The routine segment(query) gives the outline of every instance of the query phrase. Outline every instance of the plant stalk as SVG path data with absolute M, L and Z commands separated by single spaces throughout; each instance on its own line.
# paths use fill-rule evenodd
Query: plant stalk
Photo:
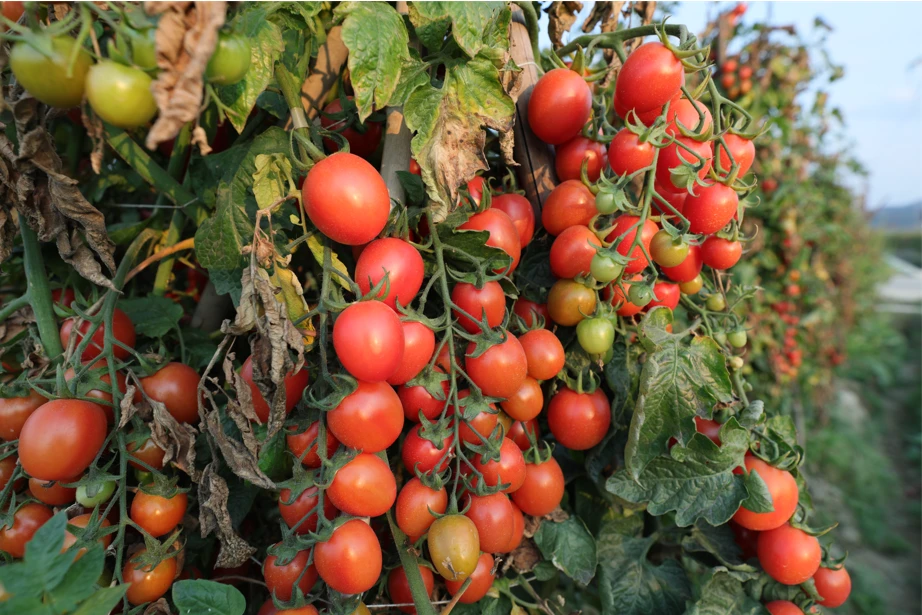
M 36 233 L 29 226 L 24 217 L 20 215 L 19 219 L 24 250 L 25 271 L 28 287 L 27 295 L 29 303 L 32 307 L 40 337 L 47 356 L 51 361 L 55 361 L 63 355 L 63 348 L 61 344 L 56 316 L 54 312 L 51 292 L 39 242 Z

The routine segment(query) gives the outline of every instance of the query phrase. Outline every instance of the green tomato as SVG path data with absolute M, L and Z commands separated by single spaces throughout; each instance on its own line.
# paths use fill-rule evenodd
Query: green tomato
M 719 331 L 714 334 L 713 338 L 720 346 L 724 346 L 727 342 L 727 334 L 723 331 Z
M 726 302 L 722 294 L 716 293 L 709 296 L 706 301 L 706 306 L 708 310 L 716 312 L 724 311 L 726 308 Z
M 639 307 L 644 307 L 652 301 L 653 297 L 653 292 L 649 285 L 645 284 L 631 284 L 631 285 L 628 291 L 628 295 L 630 302 Z
M 611 322 L 607 319 L 603 317 L 583 319 L 577 326 L 577 335 L 580 346 L 588 353 L 594 355 L 599 354 L 603 354 L 611 350 L 614 340 L 615 332 Z
M 654 234 L 650 244 L 649 250 L 651 258 L 659 265 L 663 267 L 675 267 L 682 263 L 688 255 L 689 247 L 684 241 L 675 239 L 665 230 L 660 230 Z
M 742 358 L 737 356 L 735 356 L 730 358 L 729 362 L 729 366 L 734 370 L 740 370 L 744 366 L 744 362 Z
M 249 42 L 243 36 L 220 32 L 216 48 L 206 68 L 205 76 L 208 81 L 220 85 L 230 85 L 239 81 L 247 74 L 251 61 L 251 50 Z
M 131 129 L 147 124 L 157 112 L 157 106 L 150 88 L 152 81 L 151 77 L 138 68 L 127 66 L 110 61 L 103 61 L 91 68 L 87 77 L 86 92 L 88 100 L 94 112 L 105 121 L 120 128 Z
M 613 356 L 613 346 L 603 353 L 591 355 L 592 361 L 600 361 L 604 365 L 608 364 L 612 360 Z
M 614 194 L 610 192 L 602 191 L 595 196 L 595 205 L 600 214 L 610 214 L 615 212 L 617 208 L 617 203 Z
M 84 485 L 78 487 L 76 493 L 76 498 L 77 502 L 86 508 L 93 508 L 104 503 L 110 499 L 115 491 L 116 485 L 116 481 L 107 481 L 100 485 L 96 485 L 88 487 Z M 93 490 L 92 494 L 89 490 Z
M 136 33 L 131 39 L 132 51 L 132 59 L 135 65 L 143 70 L 152 70 L 157 68 L 155 39 L 156 29 L 150 28 Z
M 14 44 L 9 59 L 12 71 L 18 82 L 37 100 L 52 107 L 69 108 L 80 104 L 83 99 L 87 74 L 93 64 L 92 56 L 84 49 L 78 50 L 72 70 L 68 76 L 70 58 L 77 41 L 67 35 L 53 38 L 44 38 L 39 42 L 51 49 L 51 55 L 47 56 L 23 40 Z
M 738 329 L 731 332 L 727 337 L 730 344 L 732 346 L 735 348 L 742 348 L 746 346 L 748 340 L 748 336 L 745 330 Z
M 153 481 L 153 473 L 149 471 L 143 470 L 135 467 L 134 471 L 134 475 L 138 483 L 142 485 L 147 484 Z
M 608 283 L 618 278 L 624 270 L 624 265 L 617 262 L 609 255 L 598 253 L 591 259 L 590 269 L 590 273 L 592 277 L 602 283 Z

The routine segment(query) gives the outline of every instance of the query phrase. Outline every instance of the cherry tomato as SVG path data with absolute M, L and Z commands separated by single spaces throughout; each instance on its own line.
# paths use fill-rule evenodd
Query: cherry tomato
M 67 521 L 68 526 L 74 526 L 80 528 L 86 528 L 91 518 L 91 512 L 73 517 Z M 62 547 L 62 553 L 77 543 L 77 538 L 68 528 L 65 533 L 63 546 Z M 105 550 L 111 543 L 113 536 L 112 534 L 104 534 L 98 541 Z M 81 558 L 87 551 L 87 547 L 82 547 L 76 551 L 75 560 Z M 102 518 L 100 524 L 100 530 L 112 526 L 107 518 Z
M 480 445 L 483 439 L 489 438 L 499 422 L 499 414 L 494 404 L 491 403 L 482 407 L 473 418 L 461 423 L 459 427 L 459 435 L 463 443 Z M 458 395 L 459 400 L 467 397 L 471 394 L 469 390 L 460 391 Z M 462 410 L 458 407 L 454 407 L 454 415 L 462 415 Z
M 169 413 L 178 421 L 193 424 L 199 421 L 198 406 L 201 397 L 198 393 L 198 388 L 200 376 L 194 369 L 182 363 L 176 362 L 166 363 L 159 371 L 139 381 L 144 391 L 151 399 L 163 403 Z
M 409 162 L 409 172 L 414 175 L 421 176 L 421 168 L 417 161 L 412 157 Z
M 105 413 L 101 407 L 94 403 L 78 400 L 62 399 L 48 402 L 39 408 L 27 419 L 20 435 L 19 444 L 20 463 L 27 474 L 43 481 L 64 481 L 83 473 L 99 452 L 105 440 L 107 429 Z
M 551 246 L 550 255 L 550 265 L 552 273 L 558 278 L 565 279 L 570 279 L 589 274 L 592 261 L 597 252 L 596 248 L 602 248 L 602 243 L 594 232 L 585 226 L 577 225 L 568 228 L 558 235 Z
M 650 243 L 650 255 L 654 262 L 663 267 L 675 267 L 683 262 L 688 253 L 689 247 L 681 238 L 677 239 L 673 238 L 667 230 L 660 230 L 653 237 Z
M 611 409 L 609 401 L 603 391 L 599 389 L 592 393 L 578 393 L 566 387 L 562 387 L 550 400 L 547 416 L 550 430 L 561 445 L 574 450 L 586 450 L 601 442 L 607 432 L 611 422 Z
M 328 428 L 338 441 L 349 447 L 369 453 L 374 453 L 384 450 L 396 441 L 402 430 L 404 422 L 404 412 L 400 399 L 394 389 L 385 382 L 370 383 L 359 381 L 357 389 L 342 400 L 339 405 L 327 414 Z
M 358 113 L 353 112 L 352 117 L 345 117 L 341 119 L 333 119 L 330 115 L 342 114 L 343 110 L 341 100 L 337 98 L 331 102 L 324 108 L 320 118 L 321 126 L 325 129 L 338 132 L 348 141 L 350 153 L 366 159 L 375 153 L 381 141 L 383 132 L 383 126 L 381 122 L 366 121 L 363 125 L 363 132 L 351 122 Z M 339 146 L 335 140 L 330 138 L 324 138 L 323 143 L 328 152 L 335 152 L 339 150 Z M 349 96 L 347 100 L 353 100 L 353 96 Z
M 525 421 L 514 421 L 506 435 L 509 439 L 516 443 L 522 451 L 528 450 L 530 443 L 528 439 L 528 433 L 532 434 L 537 441 L 540 434 L 538 424 L 536 419 Z
M 12 478 L 16 470 L 18 458 L 15 454 L 0 459 L 0 492 L 2 492 Z M 14 492 L 19 491 L 25 483 L 24 478 L 18 478 L 13 487 Z
M 401 385 L 398 389 L 398 395 L 404 411 L 405 418 L 416 423 L 420 422 L 419 416 L 420 411 L 430 422 L 440 416 L 445 406 L 449 389 L 448 379 L 441 382 L 443 391 L 442 399 L 437 399 L 423 386 L 413 386 Z
M 518 232 L 522 249 L 531 242 L 534 234 L 536 217 L 533 206 L 524 196 L 514 193 L 496 195 L 492 201 L 491 208 L 505 212 L 510 218 Z
M 785 524 L 774 529 L 760 533 L 757 546 L 758 560 L 767 574 L 780 583 L 787 585 L 799 585 L 812 577 L 819 568 L 822 553 L 819 541 L 802 531 Z
M 724 311 L 726 308 L 726 301 L 722 295 L 718 293 L 714 293 L 707 297 L 706 304 L 707 309 L 711 311 L 716 312 Z
M 715 236 L 710 236 L 701 246 L 701 256 L 703 263 L 716 270 L 725 270 L 734 266 L 740 259 L 742 252 L 742 244 L 738 241 L 733 241 Z
M 181 523 L 187 509 L 188 499 L 186 494 L 181 492 L 170 498 L 165 498 L 158 495 L 149 494 L 139 490 L 135 495 L 132 502 L 130 514 L 132 521 L 152 536 L 156 538 L 169 534 Z
M 205 76 L 208 81 L 220 85 L 229 85 L 239 82 L 248 72 L 251 61 L 251 49 L 248 39 L 242 35 L 224 32 L 219 32 L 216 47 L 206 67 Z
M 688 131 L 700 133 L 705 133 L 712 125 L 712 116 L 706 105 L 698 101 L 691 101 L 683 97 L 672 102 L 666 116 L 667 122 L 666 133 L 675 136 L 681 136 L 679 123 Z M 704 123 L 699 125 L 703 115 Z
M 546 304 L 540 304 L 521 297 L 515 301 L 513 308 L 513 312 L 522 319 L 526 327 L 532 328 L 537 326 L 539 315 L 543 320 L 543 327 L 546 327 L 550 317 Z
M 651 309 L 658 306 L 665 306 L 674 311 L 678 305 L 680 298 L 680 290 L 679 285 L 672 283 L 663 281 L 659 281 L 654 284 L 653 291 L 655 297 L 647 304 L 646 309 Z
M 719 434 L 722 425 L 716 421 L 696 416 L 694 418 L 696 425 L 696 431 L 706 436 L 720 447 L 721 443 Z
M 0 7 L 2 7 L 2 13 L 4 17 L 13 22 L 18 22 L 24 12 L 24 2 L 13 0 L 7 0 L 0 3 Z M 4 25 L 0 27 L 0 31 L 6 31 L 7 27 Z
M 361 517 L 372 517 L 385 514 L 395 502 L 397 493 L 395 478 L 387 463 L 375 455 L 365 453 L 361 453 L 337 471 L 331 484 L 326 493 L 336 508 L 348 514 Z
M 278 557 L 274 555 L 268 555 L 264 561 L 262 570 L 264 579 L 269 593 L 279 600 L 286 601 L 291 599 L 294 593 L 294 588 L 296 584 L 303 594 L 307 594 L 318 578 L 318 569 L 314 567 L 318 562 L 318 549 L 320 542 L 315 548 L 315 563 L 308 566 L 310 551 L 306 550 L 299 551 L 290 562 L 284 565 L 277 564 Z
M 689 193 L 684 190 L 680 192 L 672 192 L 674 188 L 668 189 L 662 188 L 659 184 L 655 184 L 655 189 L 658 196 L 671 206 L 672 209 L 654 198 L 652 202 L 655 211 L 670 216 L 674 216 L 675 212 L 682 213 L 685 201 Z
M 396 313 L 379 301 L 363 301 L 352 304 L 343 311 L 335 321 L 333 329 L 333 343 L 337 356 L 347 371 L 357 379 L 369 382 L 382 382 L 393 376 L 400 367 L 405 343 L 402 325 Z
M 139 460 L 156 470 L 163 469 L 165 453 L 151 438 L 148 438 L 139 445 L 135 442 L 129 441 L 126 448 L 130 454 L 129 463 L 134 468 L 145 471 L 149 469 L 138 463 L 131 459 Z
M 593 217 L 598 214 L 595 203 L 595 197 L 580 180 L 567 180 L 555 187 L 545 201 L 541 213 L 542 224 L 547 232 L 553 236 L 559 235 L 567 228 L 577 225 L 588 226 Z
M 111 480 L 93 485 L 82 485 L 76 488 L 76 501 L 85 508 L 94 508 L 108 501 L 115 492 L 116 484 L 115 480 Z
M 429 529 L 427 542 L 431 560 L 442 577 L 448 581 L 462 581 L 472 574 L 476 568 L 481 548 L 478 529 L 471 519 L 463 515 L 454 514 L 444 516 L 436 520 Z
M 525 380 L 523 384 L 515 394 L 500 403 L 503 409 L 513 420 L 526 421 L 532 419 L 540 413 L 543 407 L 544 401 L 543 393 L 540 385 L 537 380 L 529 376 Z
M 263 396 L 254 379 L 253 372 L 252 357 L 248 357 L 241 368 L 240 375 L 250 388 L 254 410 L 261 423 L 268 421 L 270 412 L 270 405 Z M 285 413 L 289 414 L 301 399 L 303 392 L 309 384 L 309 373 L 306 368 L 296 373 L 289 372 L 284 379 L 285 395 Z
M 359 245 L 371 242 L 383 229 L 390 214 L 390 199 L 385 182 L 371 164 L 354 154 L 338 152 L 320 161 L 311 168 L 302 186 L 304 207 L 310 219 L 321 232 L 335 241 L 348 245 Z
M 690 194 L 685 201 L 683 213 L 690 223 L 689 231 L 696 234 L 709 234 L 717 232 L 729 223 L 737 214 L 739 203 L 738 195 L 733 189 L 722 184 L 715 184 L 697 187 L 695 194 Z
M 672 280 L 680 283 L 691 282 L 699 275 L 703 265 L 700 247 L 696 245 L 690 245 L 688 254 L 684 260 L 678 265 L 674 267 L 661 267 L 662 273 Z
M 581 167 L 584 161 L 587 161 L 587 176 L 590 182 L 597 182 L 605 165 L 606 151 L 605 145 L 578 135 L 555 148 L 555 168 L 559 181 L 576 180 L 581 180 Z
M 519 238 L 519 233 L 511 218 L 504 211 L 492 208 L 485 211 L 475 214 L 463 224 L 459 226 L 458 230 L 488 231 L 489 235 L 486 245 L 501 249 L 511 257 L 512 262 L 506 273 L 511 274 L 517 267 L 520 261 L 522 245 Z M 498 269 L 494 271 L 498 273 L 503 269 Z
M 696 295 L 703 287 L 703 279 L 699 274 L 689 281 L 680 283 L 679 286 L 681 293 L 688 295 Z
M 794 603 L 786 600 L 778 600 L 767 603 L 765 606 L 768 611 L 771 615 L 804 615 L 803 611 Z
M 484 553 L 479 556 L 476 568 L 470 576 L 472 580 L 470 584 L 459 599 L 459 603 L 472 604 L 477 602 L 483 598 L 492 586 L 495 576 L 493 572 L 494 564 L 494 557 L 488 553 Z M 446 581 L 446 587 L 449 593 L 454 596 L 461 590 L 464 580 L 458 581 Z
M 157 113 L 158 107 L 151 91 L 153 79 L 141 69 L 105 60 L 90 67 L 86 80 L 86 96 L 95 114 L 105 121 L 120 128 L 131 129 L 146 125 Z
M 401 451 L 402 458 L 405 468 L 411 473 L 417 470 L 423 473 L 431 472 L 438 466 L 437 472 L 441 472 L 447 467 L 452 455 L 453 448 L 453 437 L 449 436 L 439 447 L 419 435 L 420 425 L 415 425 L 405 437 Z
M 390 570 L 387 581 L 388 593 L 392 602 L 399 604 L 412 604 L 414 600 L 405 571 L 402 566 Z M 426 595 L 431 598 L 432 593 L 434 589 L 434 576 L 431 570 L 425 566 L 419 565 L 418 568 L 426 591 Z M 397 610 L 407 613 L 416 613 L 417 609 L 413 606 L 399 606 Z
M 395 238 L 385 238 L 375 240 L 368 244 L 357 261 L 355 279 L 362 293 L 366 295 L 387 275 L 388 280 L 376 296 L 390 307 L 396 310 L 396 302 L 403 306 L 408 306 L 418 293 L 423 282 L 424 272 L 423 260 L 418 251 L 408 242 Z
M 52 290 L 52 298 L 53 302 L 67 308 L 71 307 L 76 298 L 74 290 L 70 288 L 59 289 L 61 288 Z
M 305 534 L 315 531 L 319 521 L 316 509 L 318 502 L 318 488 L 313 486 L 308 488 L 292 500 L 292 490 L 285 488 L 280 491 L 278 503 L 279 510 L 283 519 L 290 528 L 297 526 L 296 533 Z M 331 519 L 336 516 L 337 511 L 329 497 L 324 497 L 324 518 Z
M 495 493 L 484 496 L 468 495 L 470 506 L 464 514 L 472 520 L 477 530 L 480 542 L 480 550 L 489 553 L 495 553 L 502 552 L 509 543 L 509 529 L 513 523 L 514 515 L 509 497 L 504 493 Z
M 550 513 L 558 507 L 563 497 L 565 484 L 563 473 L 557 461 L 552 457 L 545 462 L 538 464 L 526 464 L 526 477 L 522 486 L 511 496 L 513 501 L 523 513 L 539 517 Z
M 47 47 L 51 52 L 50 58 L 25 41 L 21 41 L 14 44 L 9 56 L 9 63 L 16 80 L 37 100 L 52 107 L 65 108 L 75 107 L 80 104 L 84 96 L 87 74 L 93 64 L 93 59 L 86 49 L 81 48 L 76 54 L 72 70 L 68 72 L 77 41 L 69 36 L 58 36 L 47 40 Z
M 0 551 L 5 551 L 15 558 L 22 558 L 25 553 L 26 546 L 40 527 L 53 517 L 53 513 L 50 508 L 36 503 L 27 503 L 15 512 L 12 526 L 0 529 Z
M 550 289 L 548 297 L 548 310 L 552 320 L 556 323 L 563 326 L 573 326 L 595 311 L 597 300 L 596 294 L 594 290 L 578 282 L 571 280 L 558 280 Z
M 130 585 L 125 595 L 131 605 L 137 605 L 155 601 L 164 595 L 170 588 L 176 575 L 177 566 L 176 558 L 172 557 L 162 561 L 150 570 L 145 570 L 139 565 L 130 560 L 124 564 L 122 573 L 124 584 Z M 136 553 L 135 558 L 146 552 L 145 548 Z
M 655 149 L 649 141 L 640 142 L 639 137 L 627 128 L 623 128 L 613 137 L 608 149 L 608 159 L 613 172 L 619 176 L 630 175 L 653 164 L 655 154 Z
M 502 398 L 509 398 L 517 392 L 524 382 L 527 375 L 527 361 L 525 353 L 518 339 L 511 334 L 507 333 L 506 340 L 491 347 L 477 357 L 472 356 L 477 345 L 473 342 L 468 345 L 465 363 L 467 374 L 486 396 Z
M 133 323 L 125 312 L 116 308 L 113 313 L 112 332 L 113 337 L 121 344 L 133 349 L 136 341 L 136 335 Z M 92 336 L 81 356 L 82 362 L 87 362 L 99 356 L 103 352 L 104 338 L 104 324 L 100 324 Z M 74 320 L 69 318 L 64 321 L 60 330 L 60 337 L 63 347 L 67 347 L 74 328 Z M 83 321 L 76 332 L 75 350 L 80 344 L 84 335 L 90 328 L 90 322 Z M 118 344 L 113 344 L 112 353 L 116 358 L 125 359 L 130 355 L 129 351 Z
M 704 179 L 710 169 L 713 156 L 713 144 L 709 141 L 701 142 L 685 137 L 677 137 L 675 142 L 661 149 L 657 160 L 656 175 L 656 184 L 667 191 L 678 192 L 685 192 L 687 187 L 683 184 L 678 184 L 673 181 L 672 170 L 687 164 L 693 166 L 700 164 L 699 156 L 705 161 L 698 173 L 699 178 Z M 698 186 L 694 191 L 698 191 L 702 188 Z
M 629 55 L 618 75 L 615 92 L 620 106 L 625 109 L 631 109 L 642 112 L 660 108 L 676 96 L 685 81 L 685 72 L 681 62 L 669 49 L 659 42 L 650 42 L 642 45 Z
M 774 529 L 786 524 L 796 509 L 799 498 L 797 483 L 791 473 L 774 467 L 751 455 L 746 455 L 745 464 L 748 471 L 757 473 L 765 483 L 773 503 L 774 511 L 765 513 L 754 513 L 742 507 L 734 514 L 733 521 L 739 525 L 748 529 L 762 531 Z
M 612 323 L 605 317 L 587 318 L 577 324 L 577 337 L 580 345 L 588 354 L 603 354 L 609 350 L 613 346 L 615 332 Z
M 590 87 L 580 75 L 570 69 L 558 68 L 545 73 L 535 85 L 528 103 L 528 121 L 532 130 L 542 141 L 554 145 L 562 144 L 576 136 L 582 129 L 590 117 L 592 104 L 592 93 Z
M 731 167 L 730 154 L 738 166 L 738 177 L 743 177 L 751 167 L 754 161 L 755 155 L 755 148 L 752 141 L 731 133 L 728 133 L 723 136 L 726 143 L 726 148 L 718 141 L 715 147 L 718 159 L 718 172 L 722 174 L 729 174 Z
M 10 441 L 18 439 L 26 421 L 39 407 L 49 401 L 34 390 L 30 390 L 26 397 L 0 398 L 0 436 L 3 440 Z
M 345 594 L 355 594 L 364 592 L 370 589 L 377 583 L 382 567 L 382 556 L 380 544 L 374 532 L 369 525 L 357 518 L 345 523 L 334 531 L 332 537 L 326 542 L 317 543 L 314 549 L 314 559 L 319 575 L 332 589 Z
M 498 460 L 483 462 L 483 455 L 474 456 L 473 462 L 474 468 L 482 474 L 485 485 L 494 486 L 501 484 L 510 484 L 502 492 L 508 494 L 513 492 L 520 488 L 525 479 L 525 461 L 522 452 L 514 442 L 507 438 L 503 438 L 500 449 L 500 456 Z
M 57 481 L 49 485 L 45 482 L 34 478 L 29 478 L 29 489 L 35 499 L 50 506 L 62 506 L 75 502 L 76 488 L 68 487 L 63 486 L 63 483 L 73 483 L 81 478 L 78 476 L 64 481 Z
M 472 334 L 480 332 L 480 324 L 465 313 L 480 320 L 486 315 L 487 324 L 491 328 L 499 326 L 505 318 L 505 294 L 500 284 L 494 281 L 487 281 L 482 288 L 478 288 L 472 284 L 461 282 L 457 283 L 452 290 L 451 296 L 452 302 L 460 309 L 453 309 L 453 314 L 465 330 Z
M 510 534 L 510 539 L 505 551 L 506 553 L 515 551 L 521 544 L 524 537 L 524 516 L 522 512 L 516 504 L 513 502 L 511 503 L 513 510 L 513 523 Z
M 262 606 L 256 615 L 320 615 L 315 606 L 311 605 L 306 605 L 300 608 L 279 610 L 276 609 L 270 597 Z M 352 615 L 371 615 L 366 606 L 364 611 L 355 610 Z M 361 608 L 365 605 L 360 603 Z
M 530 377 L 540 381 L 550 379 L 556 376 L 564 366 L 565 360 L 565 355 L 563 347 L 556 335 L 545 329 L 536 329 L 527 332 L 518 339 L 525 353 L 527 364 L 527 372 Z
M 615 242 L 618 253 L 626 256 L 630 253 L 630 261 L 625 268 L 626 273 L 636 273 L 642 271 L 649 263 L 645 255 L 649 253 L 652 239 L 659 229 L 655 222 L 648 220 L 643 221 L 640 239 L 640 245 L 634 246 L 635 238 L 641 218 L 627 214 L 622 214 L 615 219 L 612 231 L 606 236 L 606 241 Z
M 422 323 L 414 321 L 405 321 L 401 323 L 404 335 L 404 350 L 400 365 L 394 375 L 387 379 L 388 384 L 395 385 L 401 385 L 416 377 L 427 365 L 435 349 L 435 333 Z
M 818 603 L 824 606 L 831 608 L 835 608 L 841 606 L 849 597 L 851 590 L 851 581 L 849 573 L 844 566 L 838 569 L 834 569 L 822 567 L 817 570 L 813 577 L 814 583 L 817 591 L 823 599 Z
M 620 286 L 617 284 L 611 284 L 605 288 L 604 293 L 607 299 L 610 296 L 612 303 L 616 308 L 616 315 L 624 317 L 630 317 L 635 315 L 642 311 L 643 306 L 637 305 L 630 301 L 631 288 L 634 282 L 638 282 L 642 279 L 639 274 L 634 276 L 626 277 L 621 280 Z
M 616 261 L 613 257 L 603 253 L 596 253 L 591 260 L 589 272 L 592 277 L 596 280 L 603 283 L 608 283 L 620 277 L 624 271 L 624 265 Z
M 414 542 L 425 533 L 436 519 L 432 513 L 442 514 L 446 511 L 448 502 L 448 494 L 444 487 L 437 490 L 431 489 L 425 485 L 417 478 L 413 477 L 401 489 L 396 501 L 396 520 L 399 528 Z

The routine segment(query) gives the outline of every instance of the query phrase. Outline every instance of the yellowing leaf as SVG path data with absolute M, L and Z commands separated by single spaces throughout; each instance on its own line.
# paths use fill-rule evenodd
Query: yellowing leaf
M 324 247 L 316 235 L 308 238 L 307 243 L 310 250 L 316 261 L 322 266 L 324 262 Z M 334 251 L 331 255 L 332 265 L 336 270 L 342 272 L 348 278 L 349 274 L 347 269 Z M 346 290 L 351 290 L 350 286 L 346 280 L 342 277 L 334 274 L 331 278 Z

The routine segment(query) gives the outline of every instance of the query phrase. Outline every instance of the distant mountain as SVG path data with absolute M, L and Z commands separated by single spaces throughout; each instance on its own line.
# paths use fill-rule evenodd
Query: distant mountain
M 908 231 L 916 229 L 922 229 L 922 201 L 902 206 L 885 207 L 875 211 L 872 216 L 871 223 L 873 227 L 891 230 L 904 230 Z

